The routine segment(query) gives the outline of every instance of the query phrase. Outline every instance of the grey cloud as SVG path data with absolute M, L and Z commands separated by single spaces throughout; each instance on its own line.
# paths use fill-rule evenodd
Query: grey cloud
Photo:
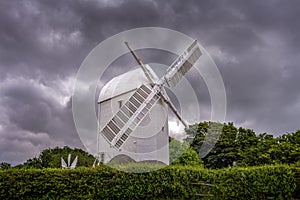
M 122 31 L 137 27 L 156 26 L 174 29 L 196 38 L 208 51 L 216 62 L 224 80 L 228 101 L 227 120 L 253 129 L 259 132 L 270 132 L 276 135 L 299 129 L 300 108 L 299 103 L 299 44 L 300 26 L 297 20 L 299 16 L 299 2 L 278 0 L 268 1 L 242 1 L 238 0 L 210 1 L 160 1 L 156 0 L 148 1 L 121 0 L 115 1 L 86 1 L 80 0 L 68 1 L 44 1 L 33 0 L 29 1 L 0 1 L 0 147 L 1 151 L 0 160 L 21 162 L 37 154 L 42 148 L 55 145 L 68 145 L 82 147 L 75 129 L 71 111 L 70 94 L 65 88 L 66 80 L 75 77 L 76 72 L 86 55 L 101 41 Z M 113 63 L 101 79 L 101 84 L 136 65 L 128 53 Z M 175 56 L 165 52 L 152 50 L 137 51 L 146 63 L 151 62 L 170 64 Z M 198 90 L 197 96 L 205 113 L 210 109 L 210 101 L 208 92 L 203 80 L 199 82 L 193 79 L 193 73 L 188 76 L 192 86 Z M 68 103 L 61 103 L 61 99 L 69 100 Z M 205 114 L 204 120 L 208 118 L 209 114 Z
M 1 126 L 0 133 L 1 137 L 0 144 L 3 153 L 0 156 L 1 160 L 7 157 L 7 151 L 11 151 L 16 154 L 10 158 L 15 163 L 21 162 L 33 154 L 49 146 L 62 145 L 78 146 L 83 147 L 75 130 L 72 118 L 70 101 L 65 105 L 62 104 L 56 96 L 63 95 L 58 92 L 54 91 L 50 88 L 32 80 L 28 80 L 20 78 L 14 79 L 7 79 L 1 83 L 0 98 L 0 110 L 4 111 L 1 116 Z M 25 152 L 19 148 L 28 148 Z M 26 151 L 28 156 L 19 156 L 22 155 L 26 155 Z

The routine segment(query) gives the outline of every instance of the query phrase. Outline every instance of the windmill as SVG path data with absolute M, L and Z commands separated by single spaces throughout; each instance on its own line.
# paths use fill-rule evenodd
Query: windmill
M 159 78 L 149 65 L 143 63 L 136 53 L 130 48 L 128 42 L 124 42 L 141 68 L 136 69 L 116 77 L 107 83 L 102 89 L 99 96 L 99 124 L 100 134 L 98 134 L 98 156 L 99 160 L 105 163 L 115 158 L 120 158 L 120 155 L 125 155 L 136 161 L 151 160 L 157 160 L 169 165 L 169 154 L 168 143 L 169 139 L 168 132 L 168 119 L 165 111 L 170 108 L 182 124 L 187 127 L 186 123 L 178 112 L 165 91 L 164 87 L 175 87 L 181 79 L 193 66 L 202 54 L 196 39 L 170 66 L 163 77 Z M 156 134 L 152 135 L 154 131 Z
M 76 167 L 78 159 L 78 156 L 76 156 L 71 165 L 71 154 L 69 154 L 68 157 L 67 164 L 65 161 L 61 156 L 61 165 L 63 169 L 66 168 L 74 169 Z

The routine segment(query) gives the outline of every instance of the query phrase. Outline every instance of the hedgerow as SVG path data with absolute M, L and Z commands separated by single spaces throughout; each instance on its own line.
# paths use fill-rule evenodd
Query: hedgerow
M 118 170 L 105 166 L 101 166 L 94 168 L 78 168 L 74 170 L 68 169 L 63 170 L 59 169 L 12 169 L 0 171 L 0 199 L 126 199 L 197 199 L 203 196 L 214 199 L 290 199 L 294 196 L 299 195 L 299 179 L 295 178 L 298 169 L 284 165 L 276 165 L 274 166 L 267 166 L 243 168 L 236 168 L 213 170 L 200 167 L 190 166 L 171 166 L 163 168 L 159 170 L 146 173 L 130 173 Z M 138 168 L 138 164 L 135 166 L 130 166 L 127 168 Z M 141 166 L 145 170 L 145 163 Z

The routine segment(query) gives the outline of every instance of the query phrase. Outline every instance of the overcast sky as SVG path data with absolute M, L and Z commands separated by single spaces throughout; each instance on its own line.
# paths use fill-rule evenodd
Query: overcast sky
M 59 146 L 83 147 L 75 130 L 71 108 L 71 94 L 76 73 L 81 63 L 88 53 L 100 42 L 109 37 L 122 31 L 134 28 L 152 26 L 164 27 L 180 31 L 198 40 L 216 62 L 224 81 L 227 97 L 227 114 L 226 121 L 232 121 L 237 125 L 252 129 L 259 133 L 265 132 L 278 135 L 300 129 L 300 94 L 299 89 L 300 67 L 300 22 L 300 1 L 257 0 L 247 1 L 236 0 L 210 1 L 175 1 L 107 0 L 89 1 L 83 0 L 15 1 L 5 0 L 0 2 L 0 162 L 20 163 L 39 154 L 43 148 Z M 157 63 L 161 60 L 148 60 Z M 140 57 L 146 56 L 145 51 Z M 117 66 L 114 73 L 118 73 Z

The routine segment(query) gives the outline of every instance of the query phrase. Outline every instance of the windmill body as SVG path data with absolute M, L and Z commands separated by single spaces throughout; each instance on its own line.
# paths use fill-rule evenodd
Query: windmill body
M 141 68 L 123 74 L 114 78 L 105 85 L 100 92 L 98 113 L 99 115 L 99 125 L 98 144 L 99 160 L 106 163 L 115 158 L 120 158 L 120 154 L 136 161 L 146 161 L 144 160 L 159 161 L 169 165 L 168 128 L 168 113 L 167 109 L 170 108 L 180 121 L 187 127 L 187 125 L 167 95 L 164 89 L 165 86 L 174 87 L 196 62 L 201 55 L 201 52 L 196 39 L 173 63 L 167 70 L 166 74 L 159 79 L 149 65 L 144 65 L 141 60 L 129 46 L 128 43 L 125 43 Z
M 128 156 L 136 161 L 150 160 L 154 160 L 169 164 L 168 131 L 167 106 L 161 99 L 144 118 L 136 128 L 130 135 L 122 147 L 121 151 L 115 148 L 112 148 L 110 144 L 106 141 L 104 137 L 100 134 L 98 138 L 98 150 L 102 156 L 101 160 L 106 163 L 118 155 L 124 155 Z M 146 78 L 142 69 L 138 68 L 116 77 L 107 83 L 102 89 L 99 98 L 99 125 L 101 130 L 119 110 L 122 105 L 143 85 L 150 86 L 150 81 Z

